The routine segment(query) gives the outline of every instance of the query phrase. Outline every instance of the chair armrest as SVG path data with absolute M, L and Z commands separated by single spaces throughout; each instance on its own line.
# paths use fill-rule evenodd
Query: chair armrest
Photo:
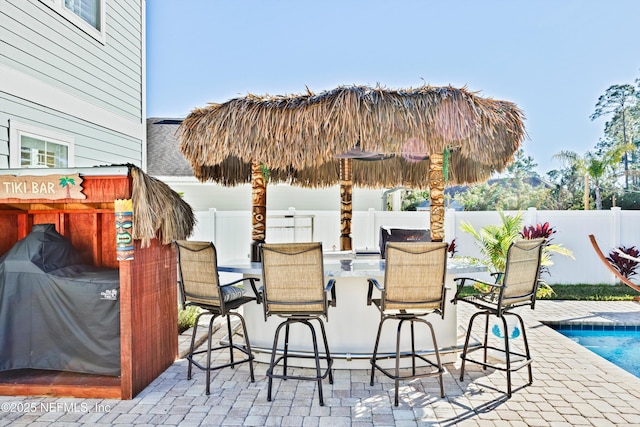
M 329 301 L 329 305 L 333 307 L 336 307 L 337 302 L 335 284 L 335 279 L 330 279 L 327 284 L 325 288 L 325 292 L 330 291 L 331 295 L 331 300 Z
M 455 280 L 453 281 L 458 282 L 456 289 L 456 292 L 453 299 L 450 301 L 455 304 L 459 298 L 460 299 L 459 295 L 465 285 L 466 281 L 474 282 L 471 285 L 483 293 L 490 293 L 503 288 L 503 285 L 494 283 L 490 283 L 482 281 L 481 280 L 469 277 L 458 277 L 453 279 Z M 488 287 L 490 291 L 484 292 L 479 289 L 478 284 Z M 496 274 L 503 274 L 501 273 L 493 273 Z
M 495 272 L 490 274 L 493 278 L 494 276 L 494 281 L 496 284 L 500 282 L 501 282 L 502 278 L 504 274 L 504 272 Z
M 261 280 L 258 278 L 242 278 L 232 282 L 224 284 L 225 285 L 220 285 L 220 287 L 224 287 L 231 286 L 244 281 L 249 281 L 253 292 L 256 297 L 257 304 L 261 304 L 262 300 L 261 292 L 260 294 L 258 291 L 255 282 Z
M 373 286 L 375 286 L 380 292 L 384 291 L 384 287 L 381 285 L 379 283 L 375 278 L 369 278 L 368 281 L 367 306 L 368 304 L 368 306 L 372 304 L 372 300 Z

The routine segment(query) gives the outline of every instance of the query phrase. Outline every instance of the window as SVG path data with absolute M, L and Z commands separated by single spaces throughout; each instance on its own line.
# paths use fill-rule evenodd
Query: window
M 73 138 L 67 135 L 63 135 L 58 133 L 41 129 L 21 123 L 11 122 L 10 125 L 10 168 L 65 168 L 73 166 Z
M 104 43 L 105 38 L 104 33 L 104 6 L 105 0 L 40 0 L 47 5 L 74 24 L 98 40 Z
M 64 7 L 79 17 L 99 31 L 101 30 L 101 0 L 64 0 Z

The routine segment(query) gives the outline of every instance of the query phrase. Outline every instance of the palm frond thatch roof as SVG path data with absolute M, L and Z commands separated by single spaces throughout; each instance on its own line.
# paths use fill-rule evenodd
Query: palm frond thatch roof
M 201 180 L 220 180 L 222 169 L 233 164 L 236 171 L 245 170 L 252 161 L 260 162 L 276 173 L 271 176 L 303 185 L 330 185 L 338 180 L 323 182 L 323 174 L 337 156 L 358 147 L 359 151 L 395 156 L 399 165 L 402 157 L 415 156 L 424 158 L 451 148 L 450 181 L 462 183 L 487 179 L 492 171 L 500 171 L 510 162 L 525 136 L 522 113 L 513 103 L 483 98 L 463 88 L 422 86 L 414 89 L 391 90 L 379 87 L 343 86 L 317 95 L 309 91 L 305 94 L 282 96 L 247 96 L 193 110 L 179 127 L 182 152 L 193 167 L 195 176 Z M 407 184 L 415 168 L 418 182 L 428 167 L 425 162 L 404 162 L 405 169 L 400 180 L 397 172 L 370 179 L 376 168 L 391 171 L 392 162 L 366 162 L 367 171 L 360 179 L 354 169 L 354 180 L 370 185 L 374 182 L 386 187 L 401 180 Z M 227 175 L 227 182 L 240 181 Z
M 157 238 L 164 244 L 168 244 L 175 240 L 182 240 L 191 235 L 195 224 L 195 216 L 190 205 L 183 200 L 179 194 L 174 191 L 166 184 L 161 181 L 146 174 L 135 166 L 129 165 L 132 182 L 133 220 L 134 224 L 132 237 L 137 240 L 141 240 L 141 247 L 148 247 L 151 239 Z

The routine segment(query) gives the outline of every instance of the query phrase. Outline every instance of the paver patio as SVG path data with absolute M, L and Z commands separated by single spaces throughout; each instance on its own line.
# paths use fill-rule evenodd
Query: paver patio
M 186 380 L 186 360 L 180 359 L 132 400 L 85 399 L 30 397 L 0 397 L 0 425 L 40 427 L 95 425 L 180 426 L 264 426 L 454 426 L 640 426 L 640 379 L 605 360 L 541 323 L 551 321 L 640 324 L 640 302 L 622 302 L 537 301 L 536 311 L 522 309 L 534 359 L 534 383 L 526 388 L 526 368 L 513 374 L 514 393 L 510 400 L 505 396 L 506 378 L 503 372 L 482 369 L 472 364 L 466 365 L 464 382 L 459 381 L 460 361 L 446 365 L 445 398 L 440 398 L 437 379 L 431 378 L 400 383 L 400 406 L 393 407 L 393 382 L 382 375 L 376 375 L 375 386 L 369 386 L 369 370 L 336 370 L 333 386 L 324 381 L 325 407 L 319 407 L 314 382 L 274 380 L 274 397 L 272 403 L 266 400 L 266 364 L 256 364 L 256 383 L 249 383 L 248 366 L 214 371 L 210 397 L 204 394 L 204 373 L 196 371 L 192 380 Z M 474 308 L 458 305 L 459 325 L 463 325 Z M 183 350 L 187 342 L 183 335 L 180 346 Z

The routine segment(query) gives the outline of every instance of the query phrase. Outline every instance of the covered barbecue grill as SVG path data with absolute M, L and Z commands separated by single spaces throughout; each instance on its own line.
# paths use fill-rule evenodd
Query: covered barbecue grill
M 44 369 L 118 376 L 120 372 L 120 328 L 119 273 L 117 269 L 100 268 L 85 264 L 71 243 L 56 231 L 54 224 L 37 224 L 26 237 L 20 240 L 5 254 L 0 258 L 0 356 L 0 371 L 19 369 Z

